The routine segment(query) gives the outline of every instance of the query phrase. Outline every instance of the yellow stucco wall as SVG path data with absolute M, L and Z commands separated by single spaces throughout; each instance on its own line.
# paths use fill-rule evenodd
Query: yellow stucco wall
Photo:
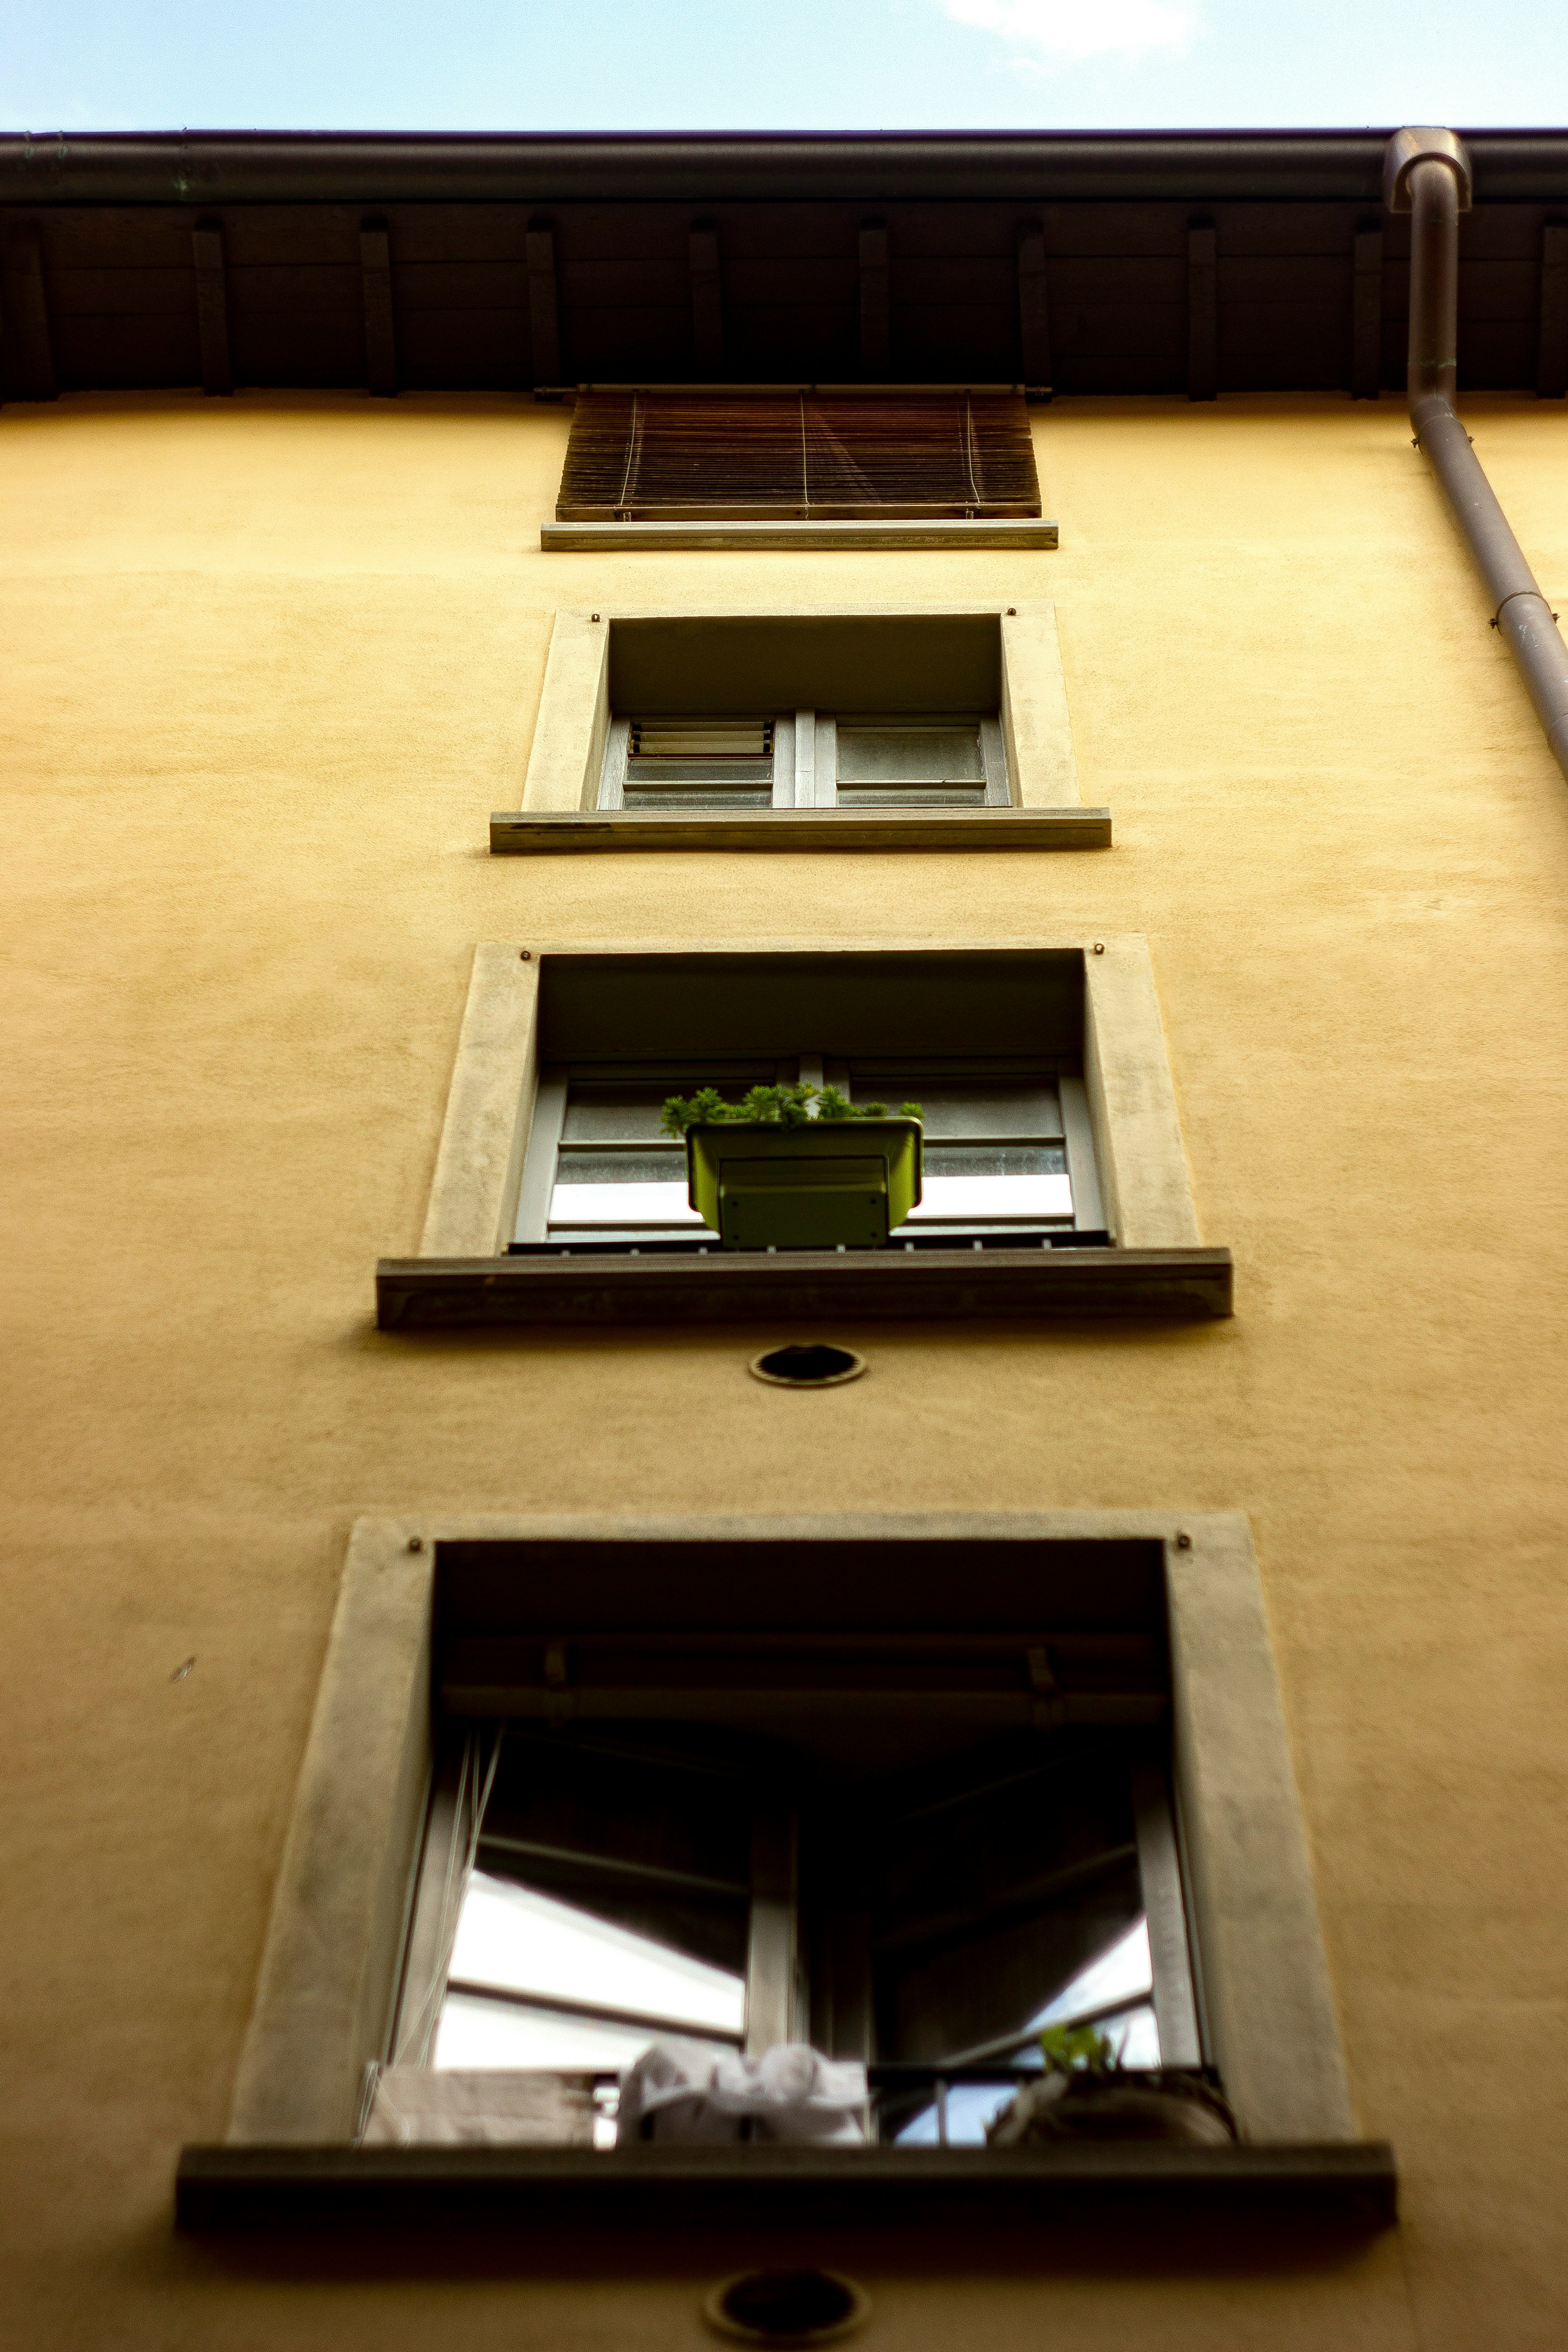
M 77 397 L 0 417 L 7 971 L 5 1950 L 13 2088 L 1 2106 L 11 2340 L 26 2346 L 651 2352 L 699 2344 L 698 2296 L 740 2250 L 699 2249 L 661 2280 L 395 2277 L 365 2263 L 226 2257 L 171 2239 L 168 2180 L 178 2144 L 220 2137 L 348 1525 L 359 1511 L 1188 1505 L 1247 1510 L 1259 1547 L 1361 2123 L 1399 2152 L 1407 2219 L 1400 2239 L 1315 2263 L 1158 2259 L 1139 2275 L 1089 2252 L 988 2278 L 894 2270 L 873 2246 L 830 2248 L 878 2296 L 867 2352 L 1171 2347 L 1171 2352 L 1460 2352 L 1566 2342 L 1568 1741 L 1561 1380 L 1568 1127 L 1568 800 L 1397 404 L 1063 402 L 1037 424 L 1055 555 L 542 557 L 568 420 L 501 399 Z M 1097 926 L 1150 935 L 1205 1238 L 1237 1253 L 1237 1318 L 1197 1330 L 848 1328 L 873 1376 L 816 1398 L 760 1388 L 742 1369 L 766 1331 L 383 1339 L 370 1322 L 373 1260 L 416 1246 L 474 942 L 774 935 L 1016 939 Z M 798 593 L 842 599 L 1056 597 L 1085 799 L 1114 810 L 1113 852 L 1032 857 L 488 859 L 488 812 L 519 800 L 554 605 Z M 1550 405 L 1475 403 L 1477 446 L 1547 590 L 1568 594 L 1568 442 Z

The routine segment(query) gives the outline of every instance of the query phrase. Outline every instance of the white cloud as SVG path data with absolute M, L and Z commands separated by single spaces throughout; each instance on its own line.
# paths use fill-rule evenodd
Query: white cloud
M 1195 30 L 1194 12 L 1178 0 L 942 0 L 950 17 L 1037 49 L 1079 58 L 1116 52 L 1134 59 L 1153 50 L 1184 48 Z

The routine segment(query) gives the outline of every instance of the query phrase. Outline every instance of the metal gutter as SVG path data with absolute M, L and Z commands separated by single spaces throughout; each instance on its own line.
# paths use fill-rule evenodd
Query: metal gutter
M 1456 412 L 1458 219 L 1472 203 L 1472 161 L 1458 136 L 1441 129 L 1405 129 L 1388 141 L 1384 196 L 1390 212 L 1411 215 L 1412 238 L 1407 385 L 1409 410 L 1417 445 L 1431 463 L 1487 587 L 1493 618 L 1521 672 L 1555 760 L 1568 776 L 1568 647 Z
M 0 138 L 0 205 L 208 205 L 257 203 L 876 201 L 1160 202 L 1378 202 L 1386 132 L 734 134 L 531 135 L 196 131 L 136 134 L 21 134 Z M 1479 194 L 1488 203 L 1568 202 L 1568 133 L 1526 131 L 1468 135 Z

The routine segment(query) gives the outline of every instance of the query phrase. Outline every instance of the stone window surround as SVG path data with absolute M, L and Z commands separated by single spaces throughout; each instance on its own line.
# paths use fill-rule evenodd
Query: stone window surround
M 544 1538 L 868 1540 L 1161 1540 L 1164 1548 L 1173 1685 L 1173 1747 L 1195 1937 L 1212 2044 L 1246 2140 L 1268 2147 L 1352 2143 L 1356 2133 L 1258 1572 L 1247 1518 L 1237 1513 L 1099 1512 L 817 1516 L 786 1518 L 510 1517 L 363 1518 L 353 1529 L 284 1848 L 228 2132 L 231 2147 L 342 2145 L 352 2140 L 366 2065 L 380 2055 L 395 1991 L 431 1769 L 431 1616 L 437 1542 Z
M 665 939 L 602 944 L 562 941 L 529 951 L 513 943 L 483 942 L 477 946 L 418 1256 L 436 1259 L 488 1258 L 504 1253 L 511 1237 L 538 1076 L 538 1001 L 541 964 L 549 954 L 734 954 L 735 942 Z M 1122 1249 L 1192 1249 L 1201 1241 L 1147 940 L 1138 933 L 1091 938 L 1075 934 L 1008 942 L 1019 948 L 1075 952 L 1082 956 L 1085 985 L 1084 1076 L 1107 1228 Z M 755 951 L 945 953 L 994 947 L 995 942 L 845 938 L 840 935 L 749 941 Z
M 938 602 L 846 604 L 842 599 L 809 598 L 748 606 L 729 600 L 710 605 L 626 604 L 561 608 L 556 612 L 521 808 L 525 815 L 596 812 L 608 721 L 610 625 L 617 621 L 677 617 L 799 618 L 995 615 L 1000 625 L 1002 674 L 1001 720 L 1016 805 L 1027 809 L 1075 810 L 1081 802 L 1054 604 L 1040 599 L 1016 604 Z M 986 811 L 963 812 L 970 820 L 984 820 Z

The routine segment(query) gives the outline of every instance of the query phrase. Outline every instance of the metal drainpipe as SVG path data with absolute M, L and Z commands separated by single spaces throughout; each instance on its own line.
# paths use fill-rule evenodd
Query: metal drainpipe
M 1407 396 L 1415 439 L 1436 474 L 1489 591 L 1494 619 L 1523 675 L 1553 756 L 1568 777 L 1568 649 L 1456 412 L 1458 215 L 1471 206 L 1470 162 L 1458 138 L 1444 129 L 1412 128 L 1395 132 L 1384 152 L 1384 200 L 1390 213 L 1408 212 L 1412 220 Z

